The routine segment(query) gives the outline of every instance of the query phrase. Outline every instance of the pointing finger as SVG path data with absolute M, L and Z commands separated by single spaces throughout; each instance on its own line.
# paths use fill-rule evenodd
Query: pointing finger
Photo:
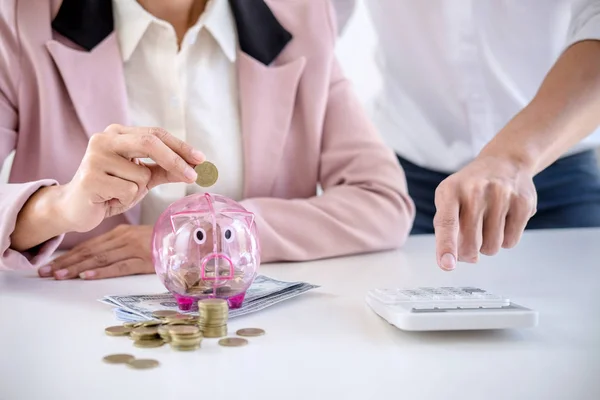
M 459 205 L 457 199 L 447 198 L 443 198 L 446 196 L 438 196 L 436 191 L 436 205 L 437 211 L 434 218 L 434 225 L 436 244 L 436 256 L 439 267 L 447 271 L 455 270 L 457 257 L 457 243 L 459 231 Z

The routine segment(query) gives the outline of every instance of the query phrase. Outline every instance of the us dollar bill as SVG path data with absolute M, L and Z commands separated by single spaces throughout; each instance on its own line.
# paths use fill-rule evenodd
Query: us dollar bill
M 229 318 L 233 318 L 259 311 L 278 303 L 293 298 L 320 286 L 304 282 L 287 282 L 274 279 L 263 275 L 259 275 L 248 290 L 241 308 L 229 310 Z M 104 303 L 113 306 L 116 317 L 120 320 L 126 322 L 135 322 L 152 319 L 152 313 L 159 310 L 171 310 L 193 315 L 197 315 L 196 311 L 183 312 L 179 310 L 177 302 L 169 292 L 157 294 L 125 295 L 108 295 L 99 300 Z

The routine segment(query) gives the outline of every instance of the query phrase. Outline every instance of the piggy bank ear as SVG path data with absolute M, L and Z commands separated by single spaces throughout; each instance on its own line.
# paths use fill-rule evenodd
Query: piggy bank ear
M 173 232 L 176 234 L 182 230 L 186 225 L 193 226 L 199 225 L 202 220 L 206 217 L 207 213 L 203 212 L 193 211 L 195 212 L 186 212 L 178 213 L 171 215 L 170 219 Z
M 226 216 L 235 220 L 239 220 L 244 222 L 247 226 L 249 228 L 251 228 L 254 223 L 255 218 L 254 214 L 248 211 L 226 211 L 221 213 Z

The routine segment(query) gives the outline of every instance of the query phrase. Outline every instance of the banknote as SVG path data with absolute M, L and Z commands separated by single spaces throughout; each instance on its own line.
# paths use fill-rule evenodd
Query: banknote
M 259 275 L 248 290 L 241 308 L 229 310 L 229 319 L 259 311 L 278 303 L 315 289 L 320 286 L 304 282 L 287 282 L 274 279 L 263 275 Z M 126 322 L 136 322 L 151 319 L 153 311 L 162 310 L 170 310 L 179 311 L 177 303 L 170 293 L 161 293 L 159 294 L 127 295 L 108 295 L 99 300 L 104 303 L 113 306 L 116 317 L 120 320 Z M 184 312 L 196 315 L 196 311 Z

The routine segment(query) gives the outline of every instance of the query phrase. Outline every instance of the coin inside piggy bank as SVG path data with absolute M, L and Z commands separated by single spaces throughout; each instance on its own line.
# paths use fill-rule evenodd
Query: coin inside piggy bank
M 154 227 L 152 238 L 152 251 L 154 267 L 159 278 L 165 286 L 175 297 L 181 310 L 191 310 L 199 300 L 207 298 L 221 298 L 227 300 L 230 308 L 239 308 L 243 303 L 246 292 L 256 277 L 260 261 L 260 248 L 254 215 L 238 203 L 223 196 L 207 193 L 201 193 L 182 198 L 169 206 L 161 215 Z

